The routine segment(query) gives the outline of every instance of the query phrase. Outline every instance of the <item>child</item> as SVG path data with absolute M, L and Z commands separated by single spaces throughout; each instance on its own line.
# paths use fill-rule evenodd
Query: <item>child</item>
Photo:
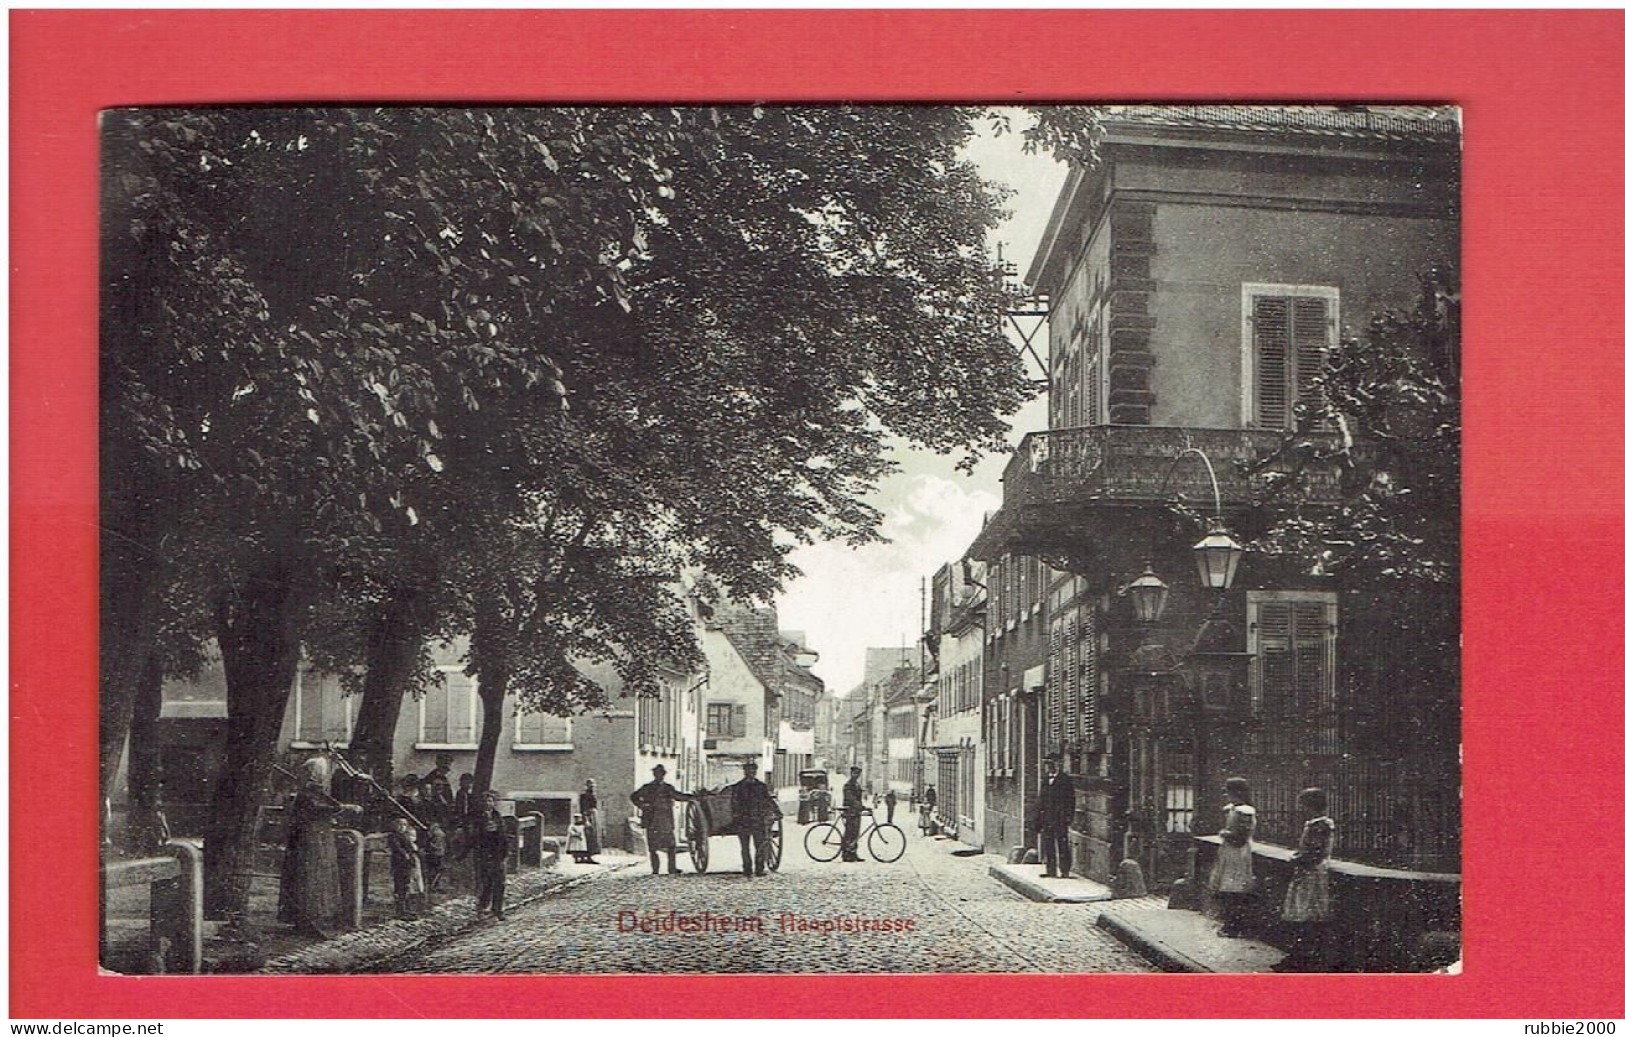
M 1252 837 L 1256 822 L 1256 809 L 1251 805 L 1249 784 L 1244 778 L 1232 777 L 1225 782 L 1226 804 L 1224 814 L 1224 829 L 1218 833 L 1222 839 L 1214 866 L 1209 876 L 1209 885 L 1220 921 L 1219 936 L 1240 937 L 1254 888 L 1254 879 L 1252 867 Z
M 427 892 L 440 892 L 443 888 L 443 868 L 448 849 L 447 833 L 438 821 L 430 825 L 423 853 L 424 883 Z
M 413 831 L 405 818 L 396 818 L 388 839 L 396 914 L 398 918 L 409 919 L 417 917 L 412 899 L 424 892 L 424 887 L 420 856 Z
M 1325 924 L 1330 916 L 1327 864 L 1335 842 L 1335 825 L 1327 814 L 1328 796 L 1322 788 L 1306 788 L 1298 795 L 1298 804 L 1308 819 L 1304 824 L 1298 848 L 1292 858 L 1293 872 L 1284 897 L 1282 920 L 1291 931 L 1288 956 L 1272 968 L 1276 971 L 1293 972 L 1324 970 Z
M 591 855 L 588 849 L 583 814 L 575 813 L 571 824 L 567 827 L 565 849 L 574 859 L 579 864 L 586 864 Z

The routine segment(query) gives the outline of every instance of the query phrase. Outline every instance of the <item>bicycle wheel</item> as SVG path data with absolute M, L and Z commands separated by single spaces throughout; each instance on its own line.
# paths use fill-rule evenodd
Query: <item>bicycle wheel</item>
M 804 838 L 804 847 L 808 856 L 816 862 L 829 862 L 835 860 L 841 851 L 842 841 L 839 829 L 832 823 L 822 823 L 813 826 L 806 831 Z
M 906 848 L 906 838 L 901 828 L 891 823 L 879 823 L 872 828 L 869 834 L 867 844 L 870 855 L 874 860 L 885 863 L 895 862 L 902 856 Z

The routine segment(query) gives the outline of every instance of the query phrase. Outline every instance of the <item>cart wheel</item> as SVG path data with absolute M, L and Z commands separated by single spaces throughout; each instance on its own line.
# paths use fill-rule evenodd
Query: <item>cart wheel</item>
M 766 846 L 767 865 L 769 869 L 775 872 L 779 870 L 782 860 L 784 836 L 784 825 L 783 818 L 779 817 L 774 820 L 769 830 Z
M 708 840 L 709 836 L 709 825 L 701 804 L 696 802 L 688 805 L 685 812 L 685 834 L 692 863 L 696 872 L 702 874 L 707 871 L 709 860 Z

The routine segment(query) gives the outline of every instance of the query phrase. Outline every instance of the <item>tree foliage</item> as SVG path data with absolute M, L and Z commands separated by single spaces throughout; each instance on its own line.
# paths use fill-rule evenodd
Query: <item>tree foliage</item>
M 1349 337 L 1329 352 L 1314 390 L 1296 410 L 1297 427 L 1331 429 L 1334 437 L 1286 435 L 1279 450 L 1259 466 L 1275 470 L 1263 476 L 1270 512 L 1269 527 L 1257 546 L 1270 553 L 1298 558 L 1309 572 L 1347 577 L 1370 587 L 1411 582 L 1457 587 L 1460 579 L 1461 421 L 1459 296 L 1447 273 L 1431 270 L 1424 276 L 1419 303 L 1410 311 L 1377 314 L 1363 338 Z M 1328 503 L 1320 489 L 1327 473 L 1336 479 L 1337 499 Z
M 574 661 L 608 663 L 630 694 L 651 690 L 659 660 L 692 660 L 696 649 L 683 602 L 672 593 L 679 572 L 700 568 L 735 595 L 765 597 L 794 573 L 787 556 L 798 541 L 876 538 L 880 517 L 863 497 L 889 469 L 880 447 L 893 434 L 942 452 L 1002 449 L 1006 416 L 1028 396 L 1018 357 L 1000 331 L 1000 293 L 984 237 L 1000 216 L 1001 195 L 959 156 L 980 112 L 959 108 L 822 106 L 805 108 L 215 109 L 115 112 L 106 123 L 103 431 L 107 553 L 124 561 L 104 571 L 103 755 L 116 759 L 129 666 L 153 648 L 161 601 L 185 603 L 186 629 L 211 628 L 227 656 L 237 780 L 216 808 L 240 821 L 253 804 L 254 776 L 268 767 L 297 652 L 335 670 L 395 658 L 369 694 L 399 696 L 426 677 L 425 639 L 472 633 L 471 669 L 533 708 L 562 712 L 605 703 L 605 690 L 579 676 Z

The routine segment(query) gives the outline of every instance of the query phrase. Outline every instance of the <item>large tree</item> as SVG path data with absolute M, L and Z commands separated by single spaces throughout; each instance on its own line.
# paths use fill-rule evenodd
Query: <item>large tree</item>
M 108 122 L 107 292 L 104 316 L 104 789 L 119 752 L 164 595 L 182 587 L 209 605 L 229 678 L 228 772 L 215 805 L 208 864 L 217 907 L 240 903 L 248 838 L 301 648 L 344 624 L 317 622 L 319 604 L 352 591 L 371 632 L 316 647 L 330 659 L 365 644 L 375 742 L 417 676 L 423 638 L 465 626 L 475 636 L 471 664 L 492 693 L 509 685 L 529 706 L 560 710 L 601 701 L 602 690 L 574 677 L 573 659 L 609 661 L 634 694 L 651 681 L 651 660 L 693 652 L 668 584 L 682 566 L 702 566 L 740 594 L 767 594 L 788 574 L 787 551 L 798 539 L 874 536 L 879 518 L 861 499 L 886 468 L 879 446 L 893 432 L 941 450 L 994 448 L 1025 392 L 1017 357 L 999 331 L 999 301 L 983 239 L 998 215 L 998 195 L 958 157 L 976 114 L 963 108 L 811 108 L 418 110 L 234 110 L 122 113 Z

